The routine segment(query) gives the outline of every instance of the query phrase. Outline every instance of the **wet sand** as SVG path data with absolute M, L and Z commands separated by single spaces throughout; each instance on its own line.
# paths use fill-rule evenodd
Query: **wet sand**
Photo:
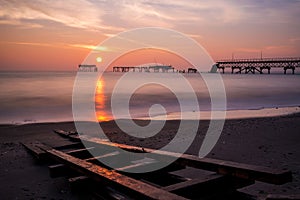
M 277 168 L 286 168 L 293 172 L 293 182 L 278 186 L 258 182 L 254 185 L 243 189 L 242 191 L 261 196 L 268 194 L 300 194 L 300 115 L 299 113 L 286 116 L 262 118 L 240 119 L 236 119 L 226 120 L 222 134 L 217 144 L 207 157 Z M 39 140 L 45 141 L 50 145 L 58 146 L 66 142 L 64 139 L 53 133 L 53 129 L 75 130 L 73 122 L 62 122 L 60 123 L 51 123 L 16 125 L 0 125 L 0 195 L 2 199 L 78 199 L 82 198 L 89 199 L 88 193 L 79 195 L 72 192 L 66 178 L 50 178 L 46 164 L 39 163 L 29 154 L 26 151 L 20 142 Z M 117 128 L 114 122 L 103 122 L 102 125 L 104 131 L 111 140 L 115 142 L 154 148 L 158 148 L 168 143 L 176 133 L 179 124 L 178 120 L 167 121 L 165 128 L 156 136 L 150 139 L 139 139 L 130 137 Z M 188 154 L 193 154 L 197 155 L 201 144 L 201 139 L 208 125 L 208 121 L 201 121 L 198 133 L 194 142 L 187 151 Z M 136 123 L 146 123 L 143 120 Z

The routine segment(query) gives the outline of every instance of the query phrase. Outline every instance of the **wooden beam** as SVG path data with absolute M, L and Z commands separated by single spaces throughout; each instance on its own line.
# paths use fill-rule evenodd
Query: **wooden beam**
M 236 189 L 251 185 L 255 182 L 253 181 L 247 180 L 229 176 L 217 174 L 211 174 L 201 178 L 197 178 L 175 184 L 161 188 L 166 190 L 179 195 L 183 195 L 188 198 L 195 199 L 223 199 L 227 195 L 236 193 Z
M 78 149 L 67 151 L 64 153 L 80 158 L 86 158 L 91 157 L 90 149 L 91 150 L 96 148 L 94 147 L 87 147 L 89 148 L 84 148 Z
M 43 150 L 37 147 L 36 145 L 40 144 L 42 143 L 35 141 L 37 142 L 21 143 L 27 150 L 28 151 L 35 157 L 39 160 L 43 160 L 46 156 L 46 152 Z
M 260 181 L 273 184 L 278 184 L 278 185 L 286 183 L 292 181 L 292 176 L 291 171 L 287 170 L 276 169 L 265 167 L 259 166 L 240 163 L 235 162 L 209 158 L 203 158 L 201 159 L 195 156 L 185 154 L 175 162 L 192 167 L 193 167 L 216 172 L 221 174 L 234 176 L 235 177 L 252 180 Z
M 89 147 L 87 148 L 77 149 L 64 152 L 71 155 L 75 153 L 76 154 L 78 152 L 87 151 L 91 149 L 94 149 L 96 147 Z
M 73 142 L 75 143 L 68 144 L 61 146 L 56 146 L 58 147 L 54 146 L 54 148 L 60 150 L 61 149 L 65 149 L 70 148 L 68 149 L 75 148 L 82 148 L 85 146 L 80 142 Z
M 63 137 L 69 138 L 71 140 L 76 142 L 80 142 L 80 140 L 79 136 L 74 134 L 69 134 L 71 133 L 61 130 L 55 130 L 53 131 Z
M 92 199 L 113 199 L 118 200 L 116 199 L 122 200 L 131 199 L 130 197 L 112 188 L 107 185 L 104 185 L 91 180 L 89 177 L 85 176 L 79 176 L 77 177 L 69 178 L 68 180 L 71 186 L 71 188 L 74 192 L 78 192 L 82 191 L 87 192 L 92 196 Z
M 192 179 L 182 182 L 167 186 L 162 188 L 163 189 L 167 191 L 171 192 L 183 189 L 186 189 L 190 187 L 196 187 L 200 186 L 200 187 L 204 185 L 205 184 L 211 183 L 212 181 L 221 180 L 219 179 L 224 179 L 224 176 L 222 175 L 217 174 L 213 174 L 208 176 L 203 179 Z
M 267 200 L 299 200 L 300 198 L 300 194 L 294 195 L 284 195 L 274 194 L 270 194 L 264 199 Z
M 124 166 L 116 169 L 114 170 L 121 171 L 128 170 L 133 171 L 131 172 L 137 171 L 138 168 L 142 168 L 149 165 L 157 163 L 157 161 L 155 160 L 148 160 L 146 161 L 142 161 L 138 162 L 140 161 L 132 162 L 132 164 L 130 165 Z
M 89 184 L 89 180 L 91 180 L 86 176 L 76 176 L 78 177 L 73 177 L 68 179 L 68 181 L 70 184 L 72 190 L 74 191 L 83 189 L 83 187 L 90 186 Z
M 134 195 L 138 198 L 149 199 L 162 199 L 166 200 L 177 199 L 186 199 L 182 197 L 168 192 L 137 180 L 121 174 L 113 170 L 110 170 L 74 157 L 62 152 L 48 147 L 44 145 L 38 145 L 39 148 L 47 152 L 49 156 L 65 165 L 74 170 L 87 176 L 96 181 L 106 182 L 107 183 L 115 186 L 125 191 Z
M 112 152 L 105 154 L 101 155 L 90 158 L 84 159 L 85 161 L 92 162 L 99 159 L 106 158 L 114 156 L 119 155 L 119 152 L 115 151 L 116 152 Z
M 48 166 L 50 177 L 53 178 L 65 176 L 67 175 L 67 169 L 64 164 L 58 164 L 54 165 Z
M 254 184 L 254 181 L 233 177 L 226 175 L 215 174 L 211 174 L 206 176 L 207 177 L 191 179 L 189 180 L 164 187 L 162 189 L 179 194 L 190 194 L 201 193 L 199 194 L 199 198 L 202 194 L 203 196 L 215 193 L 222 194 L 229 193 L 234 191 L 237 189 Z
M 90 179 L 86 176 L 76 176 L 78 177 L 73 177 L 68 179 L 68 182 L 72 183 L 84 181 L 88 179 Z

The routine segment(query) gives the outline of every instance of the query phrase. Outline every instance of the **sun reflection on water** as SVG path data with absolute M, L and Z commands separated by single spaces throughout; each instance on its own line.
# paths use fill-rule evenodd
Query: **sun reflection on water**
M 106 97 L 104 93 L 104 88 L 105 84 L 103 79 L 99 79 L 97 82 L 96 92 L 95 99 L 96 110 L 96 114 L 98 121 L 106 121 L 111 120 L 111 118 L 107 112 L 105 110 L 106 107 L 105 104 Z

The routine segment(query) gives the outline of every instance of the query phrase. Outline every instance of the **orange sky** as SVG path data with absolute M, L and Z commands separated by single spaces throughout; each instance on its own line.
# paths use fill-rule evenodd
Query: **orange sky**
M 97 45 L 105 39 L 121 32 L 135 28 L 154 26 L 171 29 L 181 32 L 194 39 L 205 48 L 214 60 L 231 57 L 233 53 L 236 58 L 259 57 L 262 50 L 264 57 L 293 57 L 300 56 L 300 29 L 299 25 L 300 11 L 300 1 L 290 0 L 277 0 L 267 1 L 251 0 L 240 2 L 236 1 L 206 0 L 201 1 L 195 0 L 188 1 L 178 0 L 171 1 L 165 0 L 107 1 L 82 0 L 50 1 L 42 0 L 36 1 L 0 0 L 0 46 L 0 70 L 76 70 L 78 65 L 84 60 L 93 46 Z M 147 59 L 153 62 L 154 56 L 158 63 L 165 63 L 172 59 L 173 65 L 182 65 L 177 56 L 170 59 L 170 55 L 165 54 L 165 58 L 150 54 Z M 132 54 L 129 54 L 132 58 L 138 58 Z

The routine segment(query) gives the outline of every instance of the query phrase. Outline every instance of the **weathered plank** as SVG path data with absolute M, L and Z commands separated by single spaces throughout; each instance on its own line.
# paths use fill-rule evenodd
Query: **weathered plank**
M 37 142 L 21 143 L 27 150 L 28 151 L 39 160 L 41 160 L 45 158 L 46 154 L 46 152 L 45 151 L 41 149 L 36 146 L 37 145 L 41 144 L 42 143 L 35 141 Z
M 89 186 L 89 178 L 86 176 L 76 176 L 78 177 L 73 177 L 68 179 L 68 183 L 69 182 L 72 189 L 74 191 L 83 189 L 84 186 Z
M 226 175 L 230 175 L 236 177 L 252 180 L 260 181 L 273 184 L 283 184 L 292 181 L 292 175 L 291 171 L 287 170 L 276 169 L 265 167 L 259 166 L 240 163 L 235 162 L 209 158 L 203 158 L 201 159 L 197 157 L 189 155 L 184 154 L 175 162 L 192 167 L 199 168 L 206 170 L 213 171 Z
M 39 148 L 46 151 L 49 155 L 49 156 L 67 166 L 72 169 L 89 177 L 94 180 L 103 182 L 107 182 L 109 184 L 117 186 L 119 188 L 135 195 L 139 198 L 150 199 L 166 199 L 164 200 L 173 199 L 186 199 L 182 197 L 163 190 L 129 177 L 121 174 L 113 170 L 110 170 L 74 157 L 60 151 L 53 149 L 49 149 L 49 147 L 44 145 L 38 145 Z
M 153 160 L 142 160 L 132 161 L 132 164 L 118 168 L 115 169 L 118 171 L 130 170 L 129 169 L 133 171 L 134 171 L 141 167 L 143 167 L 147 165 L 150 165 L 154 163 L 157 163 L 157 161 L 152 159 Z
M 86 180 L 89 179 L 87 176 L 76 176 L 78 177 L 73 177 L 68 179 L 68 180 L 71 184 L 77 182 L 81 182 Z
M 80 139 L 78 135 L 69 133 L 69 132 L 61 130 L 55 130 L 53 131 L 63 137 L 66 137 L 73 141 L 78 142 L 80 141 Z
M 80 138 L 88 142 L 106 146 L 111 146 L 120 148 L 129 151 L 145 153 L 146 152 L 151 152 L 155 151 L 156 155 L 156 160 L 161 155 L 161 161 L 165 161 L 169 158 L 171 158 L 175 156 L 180 158 L 176 160 L 177 164 L 216 172 L 221 174 L 234 176 L 235 177 L 242 178 L 250 180 L 255 180 L 275 184 L 283 184 L 292 181 L 292 175 L 291 171 L 287 170 L 276 169 L 240 163 L 209 158 L 201 158 L 191 155 L 184 154 L 182 155 L 173 152 L 157 151 L 153 149 L 145 148 L 141 148 L 123 144 L 119 144 L 101 140 L 102 139 L 87 136 L 85 135 L 81 135 Z M 57 131 L 61 134 L 68 135 L 63 131 Z M 68 137 L 73 137 L 72 135 Z
M 91 179 L 89 177 L 85 176 L 79 176 L 77 177 L 69 178 L 68 180 L 70 184 L 73 191 L 76 192 L 81 191 L 85 191 L 87 190 L 94 198 L 91 199 L 99 199 L 124 200 L 128 200 L 133 199 L 120 192 L 112 188 L 107 185 L 102 185 L 98 183 L 91 181 Z
M 85 161 L 92 162 L 99 159 L 111 157 L 118 155 L 119 155 L 119 152 L 117 151 L 113 152 L 112 152 L 105 154 L 101 155 L 90 158 L 84 159 Z
M 64 152 L 67 154 L 71 154 L 69 155 L 75 154 L 79 152 L 85 152 L 91 149 L 94 149 L 96 147 L 90 147 L 86 148 L 76 149 Z
M 91 156 L 91 155 L 90 151 L 96 148 L 94 147 L 86 147 L 88 148 L 83 148 L 72 150 L 67 151 L 64 153 L 80 158 L 90 158 Z
M 67 169 L 64 164 L 55 164 L 57 165 L 52 165 L 48 166 L 50 177 L 53 178 L 65 176 L 67 175 Z
M 300 194 L 294 195 L 284 195 L 274 194 L 270 194 L 264 199 L 267 200 L 300 200 Z
M 203 186 L 205 184 L 210 183 L 217 180 L 224 179 L 225 177 L 225 176 L 217 174 L 213 174 L 201 179 L 192 179 L 182 182 L 181 182 L 171 185 L 161 188 L 167 191 L 173 192 L 174 191 L 182 189 L 186 189 L 190 187 L 196 187 Z
M 232 193 L 236 191 L 236 189 L 240 188 L 254 184 L 254 181 L 237 178 L 226 175 L 214 174 L 210 174 L 205 177 L 192 179 L 164 187 L 162 189 L 181 195 L 187 194 L 185 196 L 185 197 L 192 198 L 198 198 L 211 197 L 215 195 L 215 194 L 222 195 Z
M 72 142 L 74 143 L 67 144 L 60 146 L 61 145 L 52 147 L 56 149 L 58 150 L 63 149 L 69 149 L 74 148 L 72 149 L 77 148 L 83 148 L 84 147 L 82 143 L 80 142 Z

